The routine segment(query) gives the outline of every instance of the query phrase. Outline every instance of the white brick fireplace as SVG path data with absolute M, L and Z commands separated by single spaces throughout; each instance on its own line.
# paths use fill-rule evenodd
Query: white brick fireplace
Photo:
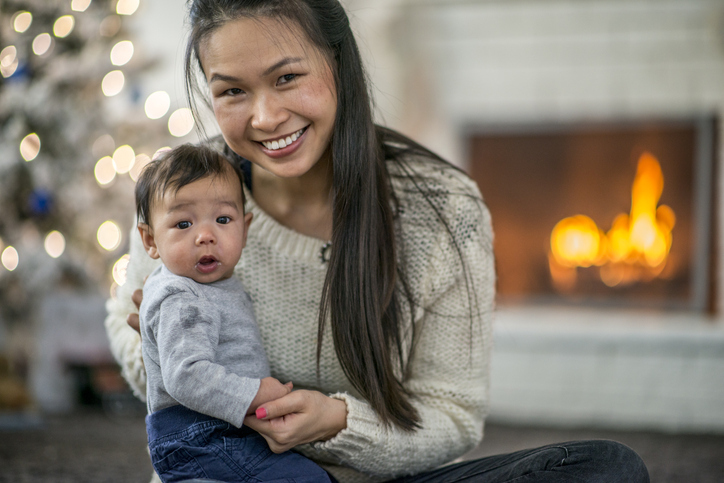
M 468 135 L 492 129 L 514 129 L 518 126 L 659 119 L 672 120 L 724 114 L 724 2 L 715 0 L 397 0 L 350 0 L 346 2 L 375 82 L 379 117 L 465 167 Z M 713 253 L 719 265 L 715 269 L 714 314 L 691 311 L 666 311 L 501 305 L 498 311 L 492 389 L 491 419 L 513 423 L 579 425 L 724 433 L 724 284 L 719 278 L 724 260 L 722 148 L 719 142 L 715 156 L 718 174 L 713 186 L 718 195 Z

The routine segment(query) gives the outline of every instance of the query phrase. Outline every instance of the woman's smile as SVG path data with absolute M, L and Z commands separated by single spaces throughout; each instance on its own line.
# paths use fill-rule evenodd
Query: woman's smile
M 292 154 L 304 143 L 307 126 L 295 132 L 288 136 L 279 138 L 271 141 L 260 141 L 262 151 L 268 156 L 274 158 L 280 158 Z

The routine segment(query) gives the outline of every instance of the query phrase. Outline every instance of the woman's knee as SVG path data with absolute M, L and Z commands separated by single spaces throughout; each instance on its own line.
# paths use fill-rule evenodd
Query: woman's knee
M 593 461 L 595 466 L 600 470 L 600 474 L 607 474 L 609 479 L 605 481 L 623 481 L 635 483 L 649 483 L 649 474 L 643 459 L 631 448 L 619 442 L 606 440 L 597 440 L 587 442 L 590 446 L 588 455 Z

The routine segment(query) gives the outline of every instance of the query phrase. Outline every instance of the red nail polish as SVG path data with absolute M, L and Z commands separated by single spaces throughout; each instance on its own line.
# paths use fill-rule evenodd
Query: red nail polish
M 262 419 L 266 417 L 267 416 L 267 412 L 265 408 L 261 407 L 256 410 L 256 415 L 257 419 Z

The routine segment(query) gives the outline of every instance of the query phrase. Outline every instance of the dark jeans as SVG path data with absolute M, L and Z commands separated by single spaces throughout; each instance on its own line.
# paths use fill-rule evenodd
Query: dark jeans
M 238 428 L 224 421 L 198 413 L 182 406 L 173 406 L 146 416 L 146 423 L 152 464 L 156 472 L 164 483 L 198 479 L 231 482 L 288 482 L 307 483 L 332 482 L 326 471 L 310 460 L 296 453 L 289 451 L 279 454 L 272 453 L 262 436 L 247 427 Z
M 492 456 L 451 465 L 413 476 L 391 480 L 395 483 L 442 483 L 465 482 L 498 483 L 510 482 L 519 483 L 547 482 L 626 483 L 649 483 L 649 475 L 644 463 L 636 453 L 626 446 L 613 441 L 595 440 L 561 443 L 507 454 Z

